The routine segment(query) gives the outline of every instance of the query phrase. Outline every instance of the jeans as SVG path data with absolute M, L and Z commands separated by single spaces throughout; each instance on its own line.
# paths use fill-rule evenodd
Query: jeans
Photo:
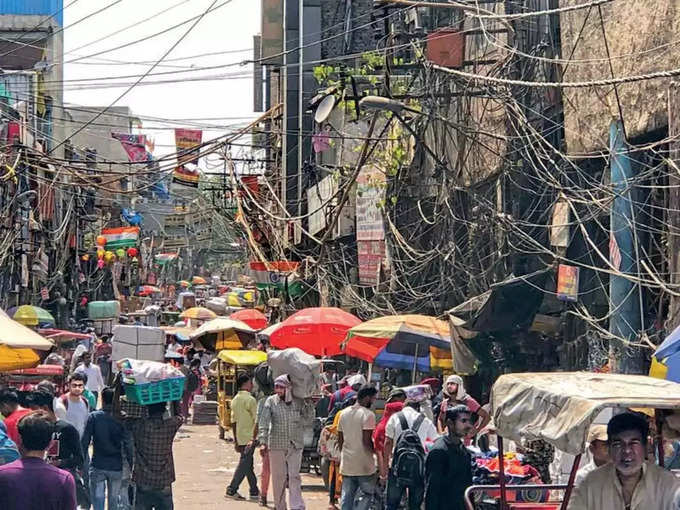
M 359 489 L 366 494 L 373 494 L 375 490 L 375 485 L 376 479 L 375 475 L 367 475 L 365 476 L 343 476 L 342 483 L 341 510 L 353 510 L 357 490 Z
M 159 489 L 141 486 L 137 486 L 136 497 L 135 510 L 174 510 L 173 502 L 172 491 L 171 486 Z
M 244 478 L 247 477 L 250 489 L 250 495 L 252 496 L 259 495 L 259 490 L 257 484 L 257 478 L 254 472 L 254 462 L 253 457 L 254 451 L 254 447 L 239 446 L 240 459 L 231 482 L 227 488 L 227 493 L 232 494 L 237 492 Z
M 408 491 L 408 510 L 420 510 L 424 497 L 424 482 L 413 486 L 406 486 L 399 483 L 394 475 L 390 472 L 388 477 L 385 495 L 385 500 L 386 510 L 398 510 L 405 491 Z
M 122 471 L 111 471 L 98 469 L 94 467 L 90 467 L 89 476 L 89 486 L 91 502 L 94 510 L 106 510 L 105 501 L 108 500 L 108 510 L 119 510 L 120 500 L 120 494 L 122 479 Z M 107 497 L 107 488 L 108 490 L 108 498 Z

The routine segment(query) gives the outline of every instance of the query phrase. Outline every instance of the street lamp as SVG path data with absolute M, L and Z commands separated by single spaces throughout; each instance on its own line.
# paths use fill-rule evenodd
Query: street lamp
M 400 114 L 405 111 L 422 115 L 421 111 L 411 108 L 401 102 L 381 96 L 364 96 L 359 102 L 360 107 L 391 112 L 404 126 L 409 132 L 413 136 L 420 141 L 423 147 L 441 167 L 448 167 L 433 151 L 425 142 L 421 137 L 405 120 Z

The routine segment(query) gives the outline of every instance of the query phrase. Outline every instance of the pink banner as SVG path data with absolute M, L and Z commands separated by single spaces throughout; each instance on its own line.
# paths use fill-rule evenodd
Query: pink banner
M 112 131 L 111 136 L 120 141 L 131 162 L 146 162 L 148 159 L 146 147 L 146 135 L 136 135 L 120 133 L 113 133 Z
M 187 163 L 198 164 L 198 160 L 200 152 L 200 148 L 202 141 L 202 131 L 200 130 L 183 129 L 177 128 L 175 131 L 175 137 L 178 161 L 178 165 L 181 166 Z

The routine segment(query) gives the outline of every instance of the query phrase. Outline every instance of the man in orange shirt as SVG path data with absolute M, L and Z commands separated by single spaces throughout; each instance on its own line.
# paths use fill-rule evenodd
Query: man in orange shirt
M 31 413 L 31 409 L 26 409 L 20 406 L 17 393 L 9 389 L 0 391 L 0 413 L 5 417 L 4 422 L 7 429 L 7 435 L 18 447 L 20 444 L 20 438 L 17 426 L 20 419 L 27 414 Z

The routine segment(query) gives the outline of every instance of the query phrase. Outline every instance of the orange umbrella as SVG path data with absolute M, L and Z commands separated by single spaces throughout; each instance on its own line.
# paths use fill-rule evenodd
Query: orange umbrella
M 245 309 L 232 313 L 230 316 L 230 318 L 238 320 L 247 324 L 252 328 L 256 330 L 261 330 L 267 327 L 268 323 L 266 316 L 256 309 Z
M 192 279 L 192 284 L 195 285 L 206 285 L 207 283 L 206 279 L 203 278 L 198 276 L 194 276 Z

